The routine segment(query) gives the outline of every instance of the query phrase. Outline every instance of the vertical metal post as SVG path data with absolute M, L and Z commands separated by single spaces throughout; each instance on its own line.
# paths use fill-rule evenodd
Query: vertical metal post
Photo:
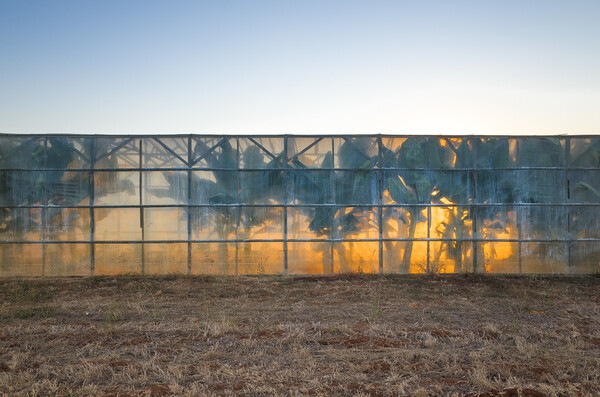
M 142 172 L 143 162 L 142 141 L 142 137 L 139 140 L 139 149 L 138 153 L 139 161 L 139 192 L 140 214 L 141 242 L 141 273 L 144 274 L 145 272 L 145 243 L 144 245 L 145 237 L 144 217 L 143 198 L 143 187 Z
M 522 265 L 522 231 L 521 218 L 523 211 L 523 207 L 519 206 L 515 208 L 518 233 L 518 256 L 519 274 L 523 274 Z M 519 168 L 520 158 L 520 138 L 517 138 L 516 143 L 516 153 L 517 165 Z
M 336 204 L 335 183 L 335 140 L 332 135 L 331 140 L 332 163 L 333 169 L 330 173 L 330 184 L 332 191 L 332 204 Z M 333 210 L 331 240 L 337 235 L 337 222 L 335 216 L 336 211 L 338 207 L 333 206 Z M 328 270 L 332 275 L 334 272 L 334 243 L 332 240 L 330 243 L 330 260 L 331 266 Z
M 48 226 L 47 217 L 47 213 L 48 209 L 46 182 L 47 179 L 44 174 L 42 188 L 42 206 L 41 210 L 42 232 L 42 277 L 44 277 L 46 272 L 46 238 L 47 240 L 46 230 Z M 48 139 L 46 136 L 44 139 L 44 155 L 43 166 L 44 170 L 43 173 L 46 173 L 48 152 Z
M 569 171 L 571 159 L 570 152 L 571 142 L 568 136 L 565 140 L 565 148 L 564 171 L 564 184 L 566 188 L 565 194 L 566 198 L 565 202 L 569 205 L 566 206 L 567 218 L 567 236 L 568 240 L 567 245 L 568 265 L 570 275 L 573 273 L 572 252 L 573 240 L 571 233 L 571 220 L 570 191 L 570 182 Z
M 379 264 L 379 274 L 383 274 L 383 205 L 383 172 L 381 168 L 383 163 L 382 154 L 382 148 L 383 146 L 381 134 L 379 134 L 377 138 L 378 153 L 377 172 L 378 201 L 378 218 L 379 246 Z
M 236 196 L 235 217 L 235 275 L 238 276 L 239 264 L 239 231 L 238 231 L 240 219 L 240 213 L 241 209 L 240 204 L 240 178 L 241 174 L 240 167 L 240 158 L 239 137 L 236 137 L 236 159 L 237 163 L 236 180 Z
M 191 169 L 193 160 L 192 145 L 192 138 L 191 133 L 188 137 L 187 147 L 188 151 L 187 162 L 188 171 L 187 180 L 187 274 L 190 275 L 192 266 L 192 249 L 191 245 L 192 233 L 192 218 L 191 214 L 192 210 L 191 203 L 192 205 L 192 169 Z
M 90 169 L 90 197 L 89 201 L 90 205 L 90 268 L 90 275 L 94 275 L 95 271 L 95 244 L 94 246 L 95 230 L 94 203 L 95 195 L 94 169 L 96 156 L 95 151 L 96 136 L 91 139 Z
M 478 235 L 478 216 L 477 218 L 478 206 L 471 206 L 471 211 L 473 235 L 473 273 L 477 273 L 478 261 L 478 244 L 479 240 Z M 473 204 L 477 204 L 477 177 L 476 168 L 477 164 L 476 162 L 478 153 L 477 148 L 477 144 L 472 145 L 472 152 L 473 154 L 471 171 L 473 188 Z M 479 138 L 470 138 L 473 139 L 481 139 Z
M 426 266 L 428 274 L 431 270 L 431 261 L 430 254 L 431 250 L 430 248 L 431 240 L 430 242 L 431 237 L 430 233 L 431 227 L 431 207 L 429 204 L 427 207 L 427 259 Z
M 288 182 L 288 174 L 286 170 L 288 166 L 288 137 L 287 134 L 284 138 L 284 146 L 282 179 L 283 181 L 284 200 L 283 207 L 283 240 L 284 238 L 283 247 L 283 258 L 284 274 L 287 275 L 288 273 L 288 240 L 287 242 L 288 234 L 288 191 L 287 189 L 289 185 Z

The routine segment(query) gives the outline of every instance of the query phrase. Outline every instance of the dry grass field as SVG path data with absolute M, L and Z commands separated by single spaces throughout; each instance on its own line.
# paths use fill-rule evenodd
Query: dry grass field
M 600 277 L 524 277 L 460 275 L 383 277 L 352 276 L 288 278 L 280 277 L 243 278 L 159 277 L 101 277 L 66 279 L 6 279 L 0 281 L 0 395 L 160 396 L 175 395 L 343 395 L 554 396 L 600 395 Z

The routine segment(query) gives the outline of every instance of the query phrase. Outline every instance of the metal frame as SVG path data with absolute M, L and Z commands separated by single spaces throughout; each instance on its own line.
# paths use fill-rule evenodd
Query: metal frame
M 487 239 L 482 237 L 475 211 L 472 222 L 472 237 L 460 240 L 472 244 L 474 273 L 480 270 L 478 243 L 495 242 L 518 242 L 519 272 L 522 272 L 522 246 L 523 242 L 564 243 L 568 248 L 568 265 L 572 272 L 571 253 L 573 243 L 600 242 L 600 238 L 572 238 L 571 233 L 571 209 L 579 207 L 600 208 L 600 203 L 579 203 L 571 201 L 569 175 L 571 171 L 600 172 L 600 167 L 572 167 L 570 153 L 571 139 L 597 139 L 596 135 L 571 137 L 555 136 L 542 138 L 555 138 L 564 143 L 564 165 L 548 167 L 470 168 L 398 168 L 382 166 L 383 138 L 421 138 L 454 139 L 507 138 L 516 140 L 516 156 L 519 156 L 519 142 L 539 136 L 423 136 L 377 135 L 255 135 L 251 136 L 183 135 L 148 135 L 140 136 L 120 135 L 25 135 L 0 134 L 0 140 L 18 138 L 43 139 L 45 150 L 48 151 L 48 140 L 55 137 L 92 139 L 90 158 L 79 152 L 83 159 L 89 161 L 89 167 L 75 168 L 49 168 L 44 160 L 43 168 L 0 168 L 14 172 L 45 172 L 60 171 L 90 173 L 89 204 L 72 206 L 52 205 L 48 203 L 44 190 L 44 199 L 40 205 L 4 205 L 3 208 L 41 208 L 42 240 L 0 241 L 0 245 L 13 244 L 42 244 L 43 250 L 42 276 L 46 267 L 46 245 L 51 244 L 88 244 L 90 248 L 90 275 L 95 273 L 95 252 L 97 244 L 142 244 L 141 273 L 145 272 L 144 245 L 155 243 L 168 244 L 187 243 L 187 274 L 192 273 L 192 243 L 235 243 L 235 274 L 238 274 L 239 243 L 254 242 L 282 243 L 283 253 L 282 273 L 288 274 L 288 243 L 299 242 L 330 242 L 330 259 L 333 273 L 334 253 L 334 242 L 378 242 L 378 272 L 384 273 L 384 241 L 418 241 L 427 242 L 427 271 L 431 270 L 431 243 L 456 241 L 456 239 L 432 238 L 431 208 L 445 208 L 462 207 L 470 209 L 497 207 L 562 207 L 568 212 L 565 238 L 523 239 L 521 229 L 523 221 L 516 215 L 517 239 Z M 194 171 L 229 171 L 241 173 L 262 171 L 266 168 L 240 168 L 240 140 L 244 139 L 281 165 L 269 171 L 280 171 L 285 185 L 294 172 L 329 172 L 333 181 L 334 172 L 344 171 L 365 172 L 363 168 L 345 168 L 335 167 L 298 169 L 289 167 L 290 162 L 324 141 L 331 140 L 331 152 L 335 160 L 336 139 L 348 140 L 352 138 L 371 138 L 377 146 L 377 163 L 368 171 L 376 178 L 377 190 L 377 200 L 373 203 L 339 204 L 333 196 L 333 203 L 298 204 L 291 202 L 288 190 L 284 189 L 283 202 L 262 204 L 240 203 L 240 177 L 238 183 L 235 204 L 192 204 L 192 178 Z M 480 203 L 477 198 L 464 203 L 384 204 L 384 175 L 386 171 L 397 172 L 442 172 L 467 174 L 472 184 L 473 193 L 478 192 L 476 176 L 478 172 L 501 172 L 508 171 L 523 172 L 537 170 L 560 172 L 566 187 L 563 201 L 554 203 Z M 306 239 L 291 238 L 288 234 L 288 208 L 316 208 L 320 207 L 345 208 L 371 208 L 377 212 L 377 226 L 378 238 L 338 238 L 334 237 Z M 113 172 L 139 172 L 139 204 L 109 205 L 95 204 L 95 174 L 106 171 Z M 140 218 L 141 240 L 97 240 L 95 234 L 95 209 L 114 209 L 118 208 L 139 208 Z M 144 173 L 153 171 L 182 171 L 187 173 L 187 203 L 171 204 L 144 204 Z M 220 208 L 236 208 L 235 239 L 193 239 L 191 208 Z M 52 241 L 47 234 L 47 209 L 68 208 L 89 209 L 90 223 L 89 240 L 71 240 Z M 241 209 L 246 208 L 282 208 L 283 238 L 271 239 L 241 239 L 238 232 Z M 145 233 L 144 211 L 151 208 L 184 208 L 187 213 L 187 239 L 147 240 Z M 412 207 L 424 208 L 427 212 L 427 238 L 385 238 L 383 231 L 383 210 L 387 208 L 407 208 Z M 227 139 L 236 144 L 237 168 L 215 168 L 198 166 L 200 162 L 225 143 Z M 120 151 L 129 149 L 130 156 L 137 156 L 138 163 L 125 168 L 95 167 L 96 162 Z M 165 162 L 175 160 L 184 165 L 172 167 L 145 167 L 144 158 L 152 153 L 143 151 L 148 142 L 165 152 L 155 158 L 164 158 Z M 291 138 L 310 138 L 314 141 L 290 157 L 288 143 Z M 274 154 L 259 141 L 264 138 L 274 138 L 283 140 L 283 151 L 279 154 Z M 123 139 L 106 153 L 96 154 L 98 139 Z M 199 139 L 215 138 L 215 143 L 203 153 L 194 153 L 191 145 Z M 178 148 L 187 151 L 185 159 L 165 142 L 174 138 L 184 140 L 186 147 Z

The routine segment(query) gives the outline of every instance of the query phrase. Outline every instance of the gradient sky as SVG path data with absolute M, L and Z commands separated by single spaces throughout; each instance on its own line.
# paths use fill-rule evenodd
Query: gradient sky
M 600 134 L 600 1 L 505 0 L 489 1 L 266 1 L 38 0 L 0 0 L 0 132 L 149 133 L 438 133 L 465 134 Z

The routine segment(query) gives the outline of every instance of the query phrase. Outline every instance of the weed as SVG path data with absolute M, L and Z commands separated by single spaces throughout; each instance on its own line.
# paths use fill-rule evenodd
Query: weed
M 125 319 L 124 313 L 114 307 L 110 307 L 106 312 L 105 315 L 104 320 L 106 324 L 113 324 L 117 322 L 122 321 Z

